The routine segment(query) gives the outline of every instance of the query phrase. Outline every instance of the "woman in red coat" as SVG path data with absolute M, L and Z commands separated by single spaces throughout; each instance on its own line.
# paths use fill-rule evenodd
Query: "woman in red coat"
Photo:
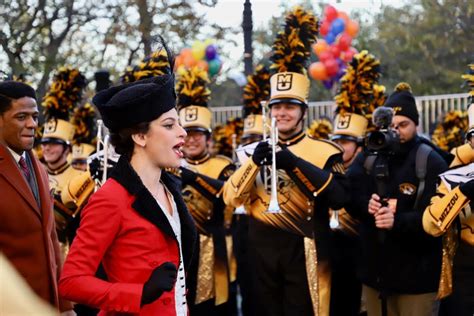
M 80 226 L 65 263 L 59 285 L 60 295 L 73 301 L 101 309 L 100 315 L 113 315 L 127 313 L 142 315 L 187 315 L 185 272 L 190 261 L 196 237 L 196 229 L 181 197 L 179 185 L 173 176 L 162 170 L 169 167 L 178 167 L 183 155 L 181 151 L 186 133 L 179 124 L 175 107 L 174 75 L 165 75 L 108 89 L 97 94 L 93 101 L 100 111 L 105 124 L 111 132 L 111 142 L 121 157 L 110 178 L 92 197 L 83 211 Z M 107 281 L 96 278 L 95 274 L 101 262 L 107 275 Z

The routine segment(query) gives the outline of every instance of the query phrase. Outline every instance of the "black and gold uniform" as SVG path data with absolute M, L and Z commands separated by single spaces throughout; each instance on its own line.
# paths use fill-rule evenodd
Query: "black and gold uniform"
M 234 215 L 234 250 L 236 254 L 237 264 L 237 278 L 242 299 L 241 303 L 243 316 L 249 316 L 256 315 L 257 311 L 256 308 L 259 303 L 256 298 L 255 289 L 255 282 L 256 278 L 251 255 L 253 246 L 249 242 L 249 215 L 250 211 L 246 211 L 244 206 L 240 207 L 244 214 Z M 243 98 L 243 119 L 244 117 L 243 131 L 239 147 L 262 140 L 264 127 L 263 124 L 262 103 L 266 103 L 270 96 L 270 71 L 263 65 L 258 65 L 255 70 L 255 73 L 247 77 L 247 83 L 244 87 Z M 240 167 L 241 162 L 237 163 Z M 239 158 L 236 154 L 236 160 Z
M 191 315 L 229 315 L 235 311 L 235 301 L 230 294 L 230 276 L 228 249 L 233 245 L 226 246 L 232 240 L 226 240 L 226 227 L 230 226 L 233 210 L 225 206 L 222 200 L 221 190 L 224 182 L 235 169 L 230 158 L 223 156 L 211 157 L 209 150 L 211 131 L 211 111 L 206 107 L 211 91 L 206 87 L 209 82 L 206 72 L 199 68 L 191 68 L 180 73 L 176 86 L 180 123 L 188 133 L 183 150 L 185 154 L 186 162 L 181 168 L 182 190 L 184 199 L 197 227 L 199 239 L 197 251 L 188 274 L 188 280 L 189 290 L 188 299 Z M 198 149 L 193 152 L 187 149 L 195 142 L 200 143 Z
M 340 79 L 340 89 L 335 97 L 336 105 L 335 127 L 330 139 L 343 147 L 344 151 L 343 157 L 344 167 L 346 171 L 360 152 L 364 149 L 364 141 L 372 114 L 376 107 L 383 105 L 386 99 L 385 87 L 377 84 L 380 73 L 380 61 L 366 51 L 362 51 L 354 56 L 352 60 L 348 65 L 345 75 Z M 358 227 L 360 222 L 343 209 L 331 211 L 331 227 L 333 231 L 331 304 L 331 315 L 358 315 L 361 308 L 362 285 L 357 276 L 356 270 L 359 247 Z
M 279 130 L 278 151 L 276 155 L 277 198 L 281 212 L 268 213 L 271 185 L 265 186 L 265 182 L 269 183 L 270 172 L 263 172 L 272 159 L 271 148 L 267 142 L 261 142 L 256 146 L 252 156 L 231 176 L 224 186 L 224 202 L 235 207 L 243 204 L 249 215 L 249 242 L 252 246 L 252 260 L 256 275 L 255 287 L 258 304 L 257 315 L 329 315 L 330 275 L 329 254 L 330 248 L 329 207 L 340 208 L 344 204 L 346 195 L 343 182 L 342 149 L 332 142 L 312 139 L 303 132 L 303 120 L 307 105 L 309 83 L 304 66 L 309 59 L 309 48 L 316 39 L 318 24 L 313 14 L 296 6 L 287 16 L 285 30 L 279 33 L 275 42 L 271 68 L 278 71 L 270 77 L 271 93 L 269 104 L 271 117 L 275 117 Z M 300 113 L 298 118 L 290 116 L 290 114 Z M 288 126 L 285 122 L 292 122 L 293 126 Z M 286 131 L 279 127 L 286 126 Z
M 58 70 L 55 76 L 52 84 L 42 103 L 44 107 L 46 120 L 41 141 L 44 161 L 46 169 L 48 173 L 50 186 L 54 199 L 54 205 L 56 226 L 64 257 L 67 253 L 69 244 L 72 240 L 72 235 L 70 231 L 70 223 L 74 220 L 80 210 L 72 205 L 77 201 L 67 201 L 69 206 L 66 206 L 62 198 L 63 191 L 65 191 L 65 197 L 69 193 L 76 198 L 80 195 L 92 193 L 93 187 L 93 182 L 88 175 L 83 176 L 84 172 L 73 168 L 70 162 L 70 154 L 71 146 L 75 131 L 75 127 L 69 120 L 70 115 L 75 105 L 81 101 L 83 89 L 86 85 L 85 77 L 76 69 L 67 67 L 63 67 Z M 48 155 L 49 147 L 58 145 L 62 146 L 62 153 L 53 161 L 48 161 Z M 74 185 L 69 186 L 70 181 L 77 177 L 83 181 L 79 185 L 76 181 Z M 80 192 L 74 192 L 70 191 L 73 187 Z
M 474 262 L 474 214 L 472 210 L 474 195 L 474 182 L 473 178 L 474 170 L 474 140 L 472 136 L 474 132 L 474 65 L 470 65 L 472 74 L 462 76 L 469 81 L 471 88 L 471 104 L 468 110 L 469 128 L 466 135 L 467 143 L 455 148 L 451 152 L 455 157 L 446 173 L 440 175 L 440 184 L 437 189 L 437 194 L 431 199 L 431 203 L 426 209 L 423 215 L 423 229 L 432 236 L 443 236 L 443 252 L 442 267 L 438 293 L 438 298 L 445 298 L 442 302 L 440 315 L 471 315 L 474 311 Z

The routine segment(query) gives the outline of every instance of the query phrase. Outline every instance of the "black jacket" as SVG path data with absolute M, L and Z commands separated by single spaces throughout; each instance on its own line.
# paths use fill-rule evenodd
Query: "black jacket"
M 422 224 L 423 211 L 436 191 L 437 176 L 448 168 L 446 162 L 434 149 L 429 155 L 427 165 L 427 171 L 424 190 L 417 209 L 414 208 L 419 182 L 415 170 L 415 157 L 417 149 L 423 141 L 418 137 L 403 145 L 400 153 L 388 157 L 389 173 L 387 187 L 388 197 L 397 199 L 397 204 L 394 225 L 392 229 L 386 232 L 382 242 L 372 215 L 368 213 L 368 203 L 372 194 L 377 192 L 373 167 L 371 174 L 367 175 L 364 163 L 368 153 L 360 153 L 347 173 L 351 186 L 351 201 L 345 208 L 351 215 L 361 220 L 360 230 L 361 242 L 361 248 L 358 273 L 363 283 L 379 290 L 383 290 L 389 293 L 416 294 L 420 293 L 437 292 L 441 268 L 442 242 L 441 238 L 434 238 L 424 232 Z M 380 158 L 376 158 L 375 165 Z

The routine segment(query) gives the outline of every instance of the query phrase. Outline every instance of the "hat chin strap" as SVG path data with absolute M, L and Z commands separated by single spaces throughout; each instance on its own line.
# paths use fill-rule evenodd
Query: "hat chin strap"
M 299 125 L 303 120 L 305 115 L 306 109 L 306 107 L 302 107 L 302 112 L 301 116 L 298 120 L 293 128 L 288 131 L 291 135 L 294 135 L 299 132 L 298 129 Z M 300 128 L 303 129 L 303 126 Z

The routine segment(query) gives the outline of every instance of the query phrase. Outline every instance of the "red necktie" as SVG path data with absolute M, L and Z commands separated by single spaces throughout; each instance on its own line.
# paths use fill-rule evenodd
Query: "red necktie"
M 31 177 L 29 168 L 28 167 L 24 158 L 22 157 L 20 157 L 19 164 L 22 171 L 28 183 L 30 182 L 30 177 Z

